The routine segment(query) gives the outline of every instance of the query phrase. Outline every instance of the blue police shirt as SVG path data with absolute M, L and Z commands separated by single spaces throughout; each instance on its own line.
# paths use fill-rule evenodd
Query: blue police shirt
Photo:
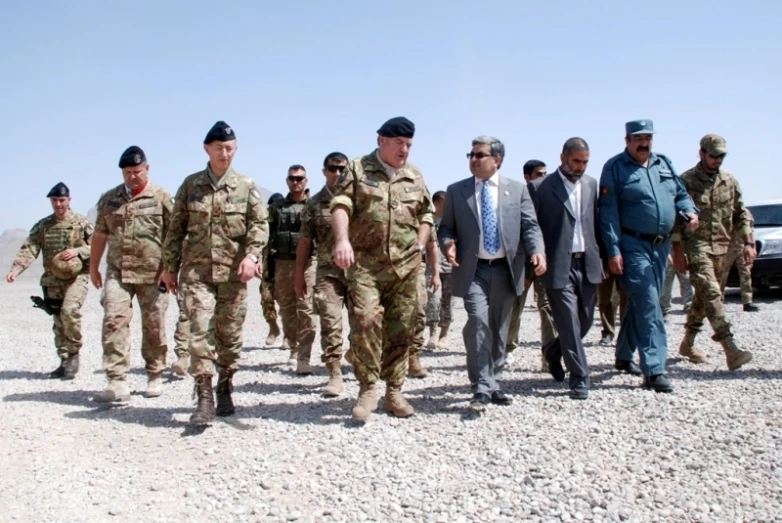
M 634 161 L 626 149 L 621 153 L 608 160 L 603 169 L 600 180 L 599 217 L 602 235 L 609 257 L 620 256 L 621 227 L 642 234 L 670 236 L 675 224 L 677 212 L 682 211 L 688 213 L 695 212 L 695 205 L 675 172 L 671 161 L 663 155 L 651 152 L 646 167 Z

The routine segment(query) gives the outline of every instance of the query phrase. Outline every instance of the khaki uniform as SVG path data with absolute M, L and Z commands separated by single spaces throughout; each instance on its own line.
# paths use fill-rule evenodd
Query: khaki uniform
M 241 282 L 238 268 L 248 253 L 259 257 L 268 239 L 267 212 L 253 180 L 230 169 L 215 186 L 208 170 L 200 171 L 187 177 L 177 193 L 163 250 L 163 264 L 165 272 L 179 273 L 184 286 L 185 310 L 190 323 L 190 336 L 189 347 L 191 359 L 190 373 L 195 377 L 215 374 L 215 365 L 231 372 L 237 371 L 242 345 L 242 328 L 246 315 L 246 283 Z
M 189 320 L 186 313 L 184 301 L 184 288 L 181 281 L 177 291 L 176 299 L 178 308 L 178 317 L 174 335 L 174 340 L 175 344 L 174 351 L 178 357 L 189 355 L 189 337 L 190 327 Z
M 300 237 L 310 239 L 316 247 L 317 257 L 317 268 L 315 273 L 314 294 L 314 309 L 320 318 L 320 327 L 322 354 L 321 359 L 324 364 L 341 361 L 343 345 L 343 308 L 346 303 L 348 289 L 344 271 L 333 262 L 334 237 L 331 224 L 332 220 L 330 205 L 333 196 L 326 185 L 322 190 L 308 200 L 301 214 L 301 222 Z M 307 290 L 311 284 L 307 281 Z
M 101 301 L 104 311 L 102 333 L 103 355 L 103 366 L 109 380 L 125 380 L 130 367 L 130 324 L 133 314 L 132 301 L 135 296 L 140 309 L 142 329 L 141 352 L 146 364 L 146 372 L 152 376 L 159 375 L 165 370 L 167 349 L 165 319 L 168 303 L 168 295 L 159 292 L 157 283 L 162 267 L 162 249 L 173 205 L 171 195 L 164 189 L 148 181 L 147 186 L 136 196 L 129 194 L 123 183 L 103 194 L 98 203 L 97 232 L 108 236 L 107 270 Z
M 420 354 L 422 348 L 424 343 L 426 324 L 429 292 L 428 289 L 431 284 L 431 279 L 432 275 L 427 258 L 426 253 L 423 253 L 417 276 L 418 280 L 417 289 L 417 308 L 415 318 L 415 332 L 412 344 L 410 348 L 409 355 Z M 429 242 L 437 246 L 436 231 L 432 226 Z M 443 265 L 438 262 L 439 267 Z
M 744 240 L 741 236 L 736 236 L 732 241 L 728 257 L 730 265 L 736 267 L 739 277 L 741 293 L 741 300 L 743 305 L 751 304 L 753 301 L 753 293 L 751 271 L 751 267 L 745 265 L 743 260 Z M 724 273 L 724 278 L 721 284 L 723 292 L 727 282 L 728 273 Z M 754 219 L 750 218 L 750 227 L 754 228 Z M 752 214 L 747 210 L 748 216 Z
M 423 223 L 434 224 L 431 199 L 420 172 L 412 163 L 395 170 L 382 164 L 376 151 L 350 162 L 338 181 L 331 207 L 344 206 L 350 216 L 349 239 L 355 253 L 355 262 L 347 271 L 350 332 L 350 346 L 346 358 L 353 366 L 356 377 L 361 385 L 373 385 L 380 378 L 389 385 L 401 387 L 406 377 L 408 353 L 413 341 L 421 267 L 421 253 L 417 240 L 419 225 Z
M 90 246 L 95 227 L 87 218 L 70 210 L 63 220 L 59 220 L 53 214 L 37 222 L 30 231 L 28 237 L 21 247 L 11 269 L 19 273 L 28 268 L 42 252 L 44 272 L 40 280 L 45 300 L 62 300 L 61 311 L 52 317 L 56 351 L 62 361 L 72 354 L 78 354 L 83 344 L 81 329 L 81 310 L 88 291 Z M 83 264 L 83 270 L 76 278 L 69 280 L 60 280 L 52 274 L 51 269 L 53 258 L 63 251 L 75 247 Z

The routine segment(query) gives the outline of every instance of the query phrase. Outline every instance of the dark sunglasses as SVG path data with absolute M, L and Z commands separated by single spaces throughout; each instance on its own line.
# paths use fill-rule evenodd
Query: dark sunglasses
M 714 155 L 710 153 L 707 153 L 707 154 L 711 159 L 715 160 L 719 159 L 723 159 L 726 157 L 726 153 L 721 154 L 717 155 Z
M 480 160 L 481 160 L 487 157 L 491 157 L 493 155 L 481 152 L 475 153 L 471 152 L 466 154 L 466 157 L 469 159 L 476 158 Z
M 288 176 L 287 179 L 290 182 L 294 183 L 298 183 L 303 181 L 307 178 L 306 177 L 300 176 Z
M 346 166 L 342 165 L 341 166 L 335 165 L 330 165 L 326 167 L 327 168 L 325 169 L 332 173 L 340 172 L 341 174 L 346 168 Z

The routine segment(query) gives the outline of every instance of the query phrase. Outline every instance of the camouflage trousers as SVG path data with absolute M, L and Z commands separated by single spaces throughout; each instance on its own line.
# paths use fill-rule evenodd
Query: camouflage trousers
M 348 288 L 344 272 L 335 266 L 329 267 L 323 267 L 319 264 L 316 273 L 316 280 L 314 294 L 314 308 L 320 319 L 320 328 L 322 355 L 321 359 L 324 364 L 341 361 L 343 353 L 343 307 L 347 301 Z
M 184 281 L 178 286 L 176 299 L 179 312 L 176 326 L 174 336 L 175 345 L 174 350 L 175 354 L 179 357 L 184 356 L 189 354 L 188 344 L 190 327 L 188 318 L 185 310 L 184 297 Z
M 79 353 L 83 343 L 83 338 L 81 330 L 81 322 L 82 316 L 81 309 L 87 296 L 89 279 L 88 275 L 79 275 L 71 284 L 60 286 L 49 286 L 44 289 L 44 297 L 63 300 L 60 313 L 52 316 L 53 320 L 53 330 L 57 354 L 62 361 L 70 355 Z
M 260 287 L 261 299 L 261 305 L 263 316 L 267 323 L 271 324 L 276 322 L 278 318 L 274 295 L 275 286 L 274 285 L 274 280 L 262 279 Z
M 616 317 L 617 307 L 619 310 L 619 319 L 620 325 L 624 318 L 628 305 L 628 296 L 621 288 L 619 282 L 619 278 L 611 272 L 606 277 L 598 286 L 598 306 L 602 328 L 601 335 L 604 337 L 608 335 L 616 338 Z
M 526 288 L 520 296 L 515 299 L 511 315 L 510 324 L 507 337 L 507 350 L 512 351 L 519 347 L 520 343 L 519 337 L 521 318 L 528 294 L 532 287 L 536 296 L 537 306 L 540 318 L 541 326 L 541 348 L 554 340 L 557 335 L 553 320 L 552 312 L 545 289 L 542 284 L 540 278 L 534 278 L 531 285 Z
M 670 262 L 666 268 L 662 293 L 660 299 L 662 312 L 665 313 L 669 312 L 671 308 L 672 294 L 674 278 L 678 279 L 680 288 L 680 293 L 685 307 L 691 306 L 693 295 L 693 289 L 689 281 L 687 273 L 678 273 L 674 267 Z
M 292 351 L 302 347 L 306 353 L 299 355 L 303 358 L 309 360 L 311 348 L 316 332 L 313 303 L 313 291 L 315 282 L 316 262 L 311 258 L 305 266 L 305 280 L 307 287 L 307 292 L 303 300 L 298 299 L 295 290 L 295 260 L 283 260 L 277 259 L 275 271 L 275 298 L 281 307 L 279 312 L 282 322 L 282 328 L 285 338 L 289 340 L 290 346 Z
M 428 288 L 431 277 L 428 265 L 422 263 L 416 270 L 416 292 L 417 304 L 415 314 L 414 336 L 409 350 L 409 354 L 416 354 L 421 352 L 424 342 L 426 323 L 426 315 Z
M 688 256 L 688 267 L 690 280 L 695 292 L 691 308 L 688 312 L 684 328 L 694 335 L 701 331 L 704 318 L 708 318 L 715 334 L 714 339 L 718 341 L 732 336 L 732 329 L 731 324 L 726 315 L 723 300 L 724 283 L 727 278 L 727 274 L 732 264 L 729 254 L 713 255 L 701 253 L 695 256 Z
M 408 366 L 408 353 L 413 341 L 420 275 L 418 266 L 402 277 L 398 277 L 388 262 L 363 261 L 360 252 L 357 261 L 348 271 L 348 312 L 350 327 L 350 347 L 345 357 L 353 366 L 355 376 L 360 383 L 369 384 L 382 380 L 388 384 L 401 386 L 404 382 Z
M 232 371 L 238 370 L 242 346 L 242 330 L 247 310 L 247 288 L 245 283 L 237 282 L 213 283 L 192 280 L 185 283 L 185 308 L 190 324 L 190 334 L 189 351 L 191 359 L 190 374 L 196 377 L 203 374 L 215 375 L 215 367 Z
M 431 275 L 431 270 L 427 264 L 426 269 L 426 302 L 425 319 L 426 325 L 432 327 L 436 325 L 442 328 L 448 326 L 452 321 L 452 284 L 451 273 L 440 273 L 441 287 L 434 293 L 428 291 Z
M 729 262 L 731 267 L 735 265 L 739 276 L 741 293 L 741 300 L 744 305 L 753 303 L 753 295 L 751 271 L 751 267 L 746 266 L 743 262 L 743 242 L 733 244 L 729 253 Z M 728 273 L 726 271 L 725 275 L 725 279 L 722 283 L 723 290 L 727 282 Z
M 142 330 L 141 350 L 147 373 L 151 375 L 161 374 L 166 368 L 167 345 L 166 341 L 165 318 L 169 299 L 168 294 L 158 292 L 158 284 L 127 284 L 122 282 L 120 272 L 110 268 L 107 272 L 100 302 L 104 310 L 102 329 L 103 361 L 103 368 L 109 380 L 125 380 L 130 367 L 130 325 L 133 314 L 132 299 L 136 298 L 140 310 Z

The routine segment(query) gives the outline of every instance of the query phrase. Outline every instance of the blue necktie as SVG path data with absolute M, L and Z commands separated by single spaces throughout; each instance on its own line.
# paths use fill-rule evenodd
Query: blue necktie
M 489 186 L 490 181 L 484 180 L 481 195 L 481 211 L 482 217 L 483 239 L 484 248 L 491 255 L 496 254 L 499 249 L 500 244 L 499 240 L 498 221 L 493 199 Z

